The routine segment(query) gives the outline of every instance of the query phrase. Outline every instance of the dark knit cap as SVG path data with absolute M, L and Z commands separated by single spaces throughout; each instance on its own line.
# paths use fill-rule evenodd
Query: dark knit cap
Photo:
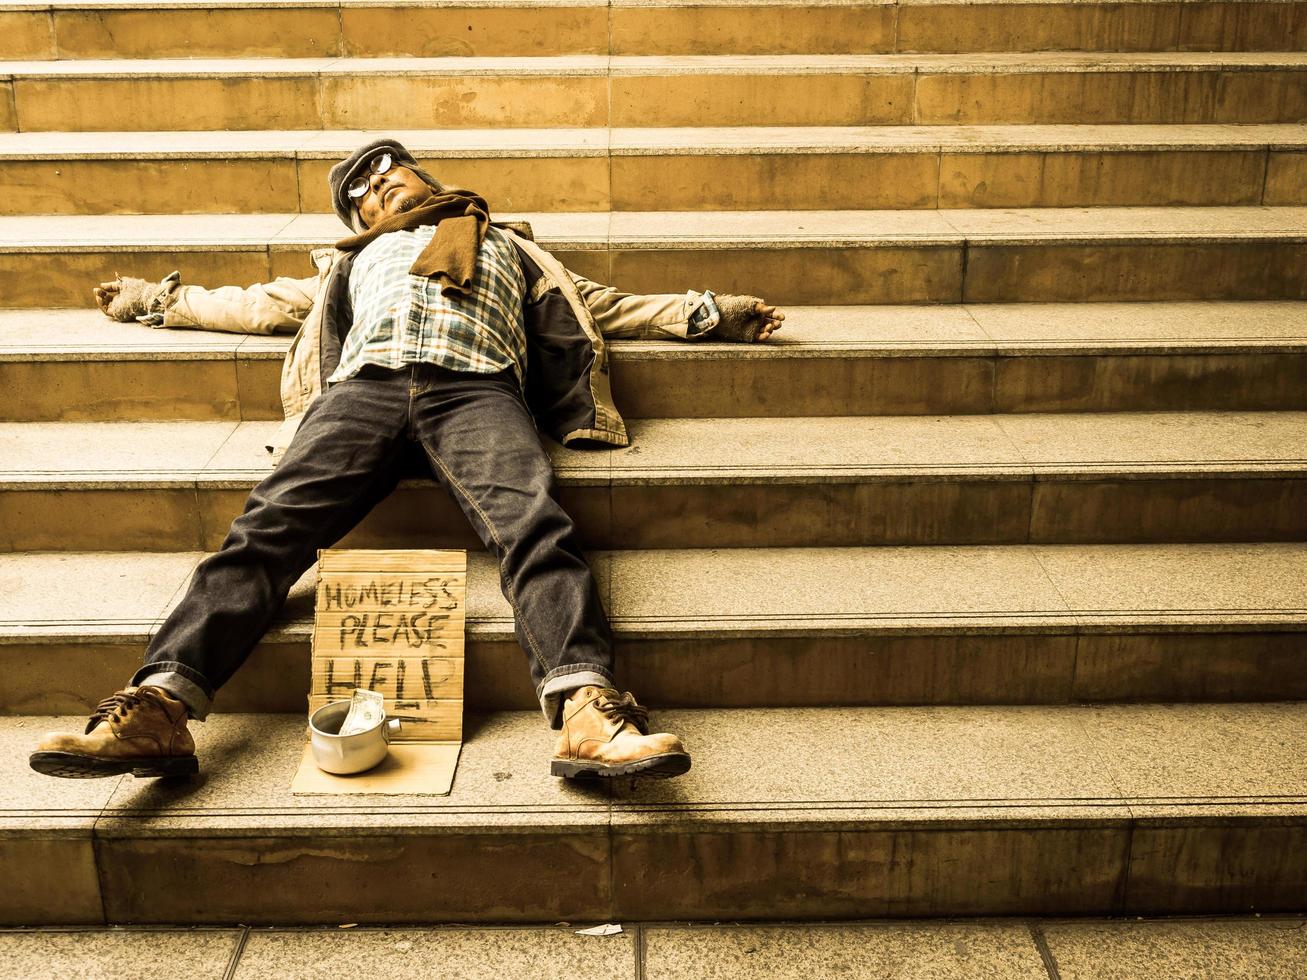
M 383 138 L 367 144 L 354 151 L 349 157 L 332 167 L 328 176 L 334 210 L 344 223 L 355 232 L 361 232 L 366 228 L 357 209 L 347 193 L 348 186 L 355 177 L 367 173 L 369 164 L 374 157 L 383 152 L 390 152 L 394 164 L 407 167 L 438 192 L 444 190 L 444 186 L 419 167 L 411 153 L 398 141 L 390 138 Z

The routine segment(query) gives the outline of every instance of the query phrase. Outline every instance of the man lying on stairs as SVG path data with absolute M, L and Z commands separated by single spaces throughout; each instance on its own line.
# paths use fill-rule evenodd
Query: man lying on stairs
M 314 255 L 318 276 L 239 289 L 181 286 L 176 273 L 159 283 L 121 278 L 95 289 L 96 302 L 111 317 L 154 324 L 259 333 L 297 329 L 280 382 L 286 420 L 269 449 L 281 462 L 253 491 L 219 551 L 199 564 L 185 596 L 149 644 L 144 665 L 125 688 L 101 702 L 82 733 L 49 733 L 29 759 L 34 770 L 54 776 L 173 775 L 199 771 L 187 719 L 206 717 L 215 693 L 244 662 L 319 549 L 334 544 L 395 487 L 404 450 L 414 443 L 500 564 L 501 582 L 546 720 L 559 734 L 551 769 L 556 776 L 675 776 L 688 770 L 691 758 L 675 734 L 650 734 L 646 710 L 613 683 L 610 628 L 571 519 L 558 504 L 553 471 L 536 427 L 566 444 L 589 441 L 623 447 L 630 441 L 611 400 L 604 337 L 665 337 L 765 342 L 785 317 L 753 296 L 627 295 L 569 272 L 522 228 L 491 222 L 485 200 L 470 192 L 444 186 L 423 171 L 402 144 L 386 138 L 364 146 L 329 171 L 332 205 L 354 234 Z

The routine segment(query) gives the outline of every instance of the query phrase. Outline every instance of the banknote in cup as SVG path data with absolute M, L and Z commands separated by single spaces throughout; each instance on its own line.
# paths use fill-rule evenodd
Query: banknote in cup
M 355 689 L 352 696 L 350 708 L 338 734 L 349 735 L 368 730 L 381 723 L 385 716 L 383 695 L 373 691 L 364 689 Z

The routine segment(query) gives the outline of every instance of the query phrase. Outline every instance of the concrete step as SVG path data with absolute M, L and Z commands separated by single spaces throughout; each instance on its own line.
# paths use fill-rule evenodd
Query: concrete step
M 76 0 L 52 3 L 11 3 L 0 7 L 0 59 L 212 57 L 459 56 L 782 54 L 1076 50 L 1134 51 L 1293 50 L 1307 49 L 1307 15 L 1299 2 L 1122 3 L 1096 2 L 968 3 L 793 2 L 663 4 L 642 0 L 473 3 L 455 0 L 413 6 L 399 3 L 339 2 L 252 3 L 214 0 L 193 4 L 132 0 L 113 2 Z
M 581 55 L 513 58 L 346 58 L 33 61 L 0 63 L 0 130 L 36 131 L 378 129 L 519 127 L 777 126 L 1038 123 L 1301 123 L 1307 116 L 1306 52 L 1158 53 L 985 54 L 626 56 Z
M 1307 881 L 1307 704 L 672 710 L 656 713 L 654 726 L 682 734 L 696 762 L 685 777 L 655 785 L 586 788 L 547 775 L 553 740 L 536 711 L 469 716 L 458 774 L 450 797 L 295 797 L 288 789 L 304 743 L 304 715 L 226 715 L 196 726 L 204 776 L 200 781 L 54 780 L 29 772 L 25 756 L 42 730 L 78 728 L 83 717 L 19 717 L 0 720 L 5 867 L 27 886 L 0 895 L 0 916 L 10 922 L 214 924 L 487 921 L 577 922 L 984 915 L 1130 915 L 1299 909 Z
M 587 547 L 622 548 L 1293 540 L 1307 538 L 1307 413 L 1195 413 L 1174 413 L 740 419 L 649 419 L 629 422 L 633 445 L 617 451 L 552 448 L 563 503 L 576 519 Z M 264 447 L 276 423 L 266 422 L 0 423 L 0 551 L 184 550 L 217 548 L 253 485 L 271 470 Z M 423 479 L 404 483 L 344 541 L 362 547 L 476 546 L 476 540 L 447 493 Z
M 718 707 L 1161 701 L 1234 701 L 1307 698 L 1307 577 L 1302 575 L 1307 545 L 1263 544 L 676 550 L 594 552 L 588 556 L 615 631 L 618 675 L 654 707 Z M 149 638 L 178 600 L 201 553 L 0 553 L 0 665 L 6 680 L 0 695 L 0 714 L 71 714 L 88 711 L 135 672 Z M 492 558 L 479 550 L 470 554 L 466 699 L 477 709 L 533 709 L 536 704 Z M 255 653 L 217 698 L 221 711 L 303 711 L 307 697 L 314 572 L 308 571 Z
M 930 919 L 819 923 L 624 925 L 622 933 L 601 938 L 575 934 L 578 924 L 531 926 L 488 925 L 350 928 L 345 930 L 304 927 L 135 927 L 18 929 L 0 932 L 0 953 L 24 979 L 103 975 L 124 962 L 159 957 L 189 976 L 230 976 L 233 980 L 328 973 L 343 961 L 368 962 L 381 975 L 396 975 L 434 962 L 458 977 L 533 976 L 541 962 L 566 963 L 572 980 L 697 980 L 708 969 L 717 980 L 744 980 L 761 975 L 780 980 L 826 975 L 836 962 L 852 976 L 907 976 L 901 967 L 918 968 L 917 976 L 969 976 L 976 971 L 1005 980 L 1044 980 L 1048 976 L 1294 977 L 1307 970 L 1307 918 L 1293 914 L 1172 918 L 972 920 L 945 922 Z
M 789 307 L 784 331 L 764 346 L 650 341 L 611 341 L 611 373 L 619 408 L 631 418 L 831 416 L 1089 411 L 1307 410 L 1307 302 L 977 305 L 930 307 Z M 290 337 L 249 336 L 120 324 L 90 309 L 0 310 L 0 388 L 10 393 L 0 404 L 0 421 L 280 420 L 279 375 Z
M 477 189 L 496 209 L 530 211 L 827 209 L 1021 207 L 1307 205 L 1307 125 L 756 127 L 679 129 L 426 130 L 402 133 L 405 142 L 434 174 L 448 183 Z M 373 136 L 361 131 L 249 131 L 221 132 L 0 133 L 0 180 L 14 190 L 0 201 L 2 214 L 138 214 L 330 212 L 327 170 Z
M 748 293 L 765 290 L 770 301 L 788 305 L 857 304 L 1306 299 L 1307 295 L 1307 207 L 1125 208 L 917 211 L 737 211 L 499 214 L 532 222 L 538 240 L 578 274 L 633 292 L 680 292 L 689 287 Z M 92 285 L 119 272 L 150 278 L 180 269 L 189 281 L 215 285 L 264 282 L 282 274 L 301 278 L 314 272 L 306 253 L 339 240 L 344 227 L 333 215 L 279 215 L 41 216 L 0 218 L 0 273 L 7 283 L 0 305 L 15 308 L 86 305 Z

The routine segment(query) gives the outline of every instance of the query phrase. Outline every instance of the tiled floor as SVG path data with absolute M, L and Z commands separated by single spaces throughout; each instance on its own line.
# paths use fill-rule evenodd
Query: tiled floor
M 748 977 L 802 980 L 831 977 L 1017 980 L 1134 980 L 1138 978 L 1258 980 L 1307 976 L 1307 918 L 1294 916 L 1150 920 L 947 920 L 763 925 L 640 925 L 603 938 L 575 934 L 585 923 L 546 927 L 328 928 L 154 928 L 0 930 L 0 978 L 88 980 L 174 978 L 233 980 L 351 976 L 396 976 L 461 980 L 567 977 L 571 980 L 733 980 Z

